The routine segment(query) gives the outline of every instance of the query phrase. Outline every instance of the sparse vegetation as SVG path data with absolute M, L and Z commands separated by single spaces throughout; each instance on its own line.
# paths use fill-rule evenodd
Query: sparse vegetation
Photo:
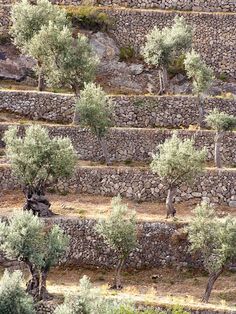
M 119 57 L 120 61 L 128 61 L 132 59 L 135 55 L 135 52 L 133 47 L 129 46 L 124 46 L 120 48 L 120 53 Z
M 103 12 L 96 7 L 89 5 L 83 5 L 81 6 L 72 6 L 66 7 L 66 11 L 68 16 L 71 20 L 73 25 L 75 26 L 79 26 L 83 28 L 98 31 L 106 31 L 112 27 L 113 25 L 113 20 L 104 12 Z

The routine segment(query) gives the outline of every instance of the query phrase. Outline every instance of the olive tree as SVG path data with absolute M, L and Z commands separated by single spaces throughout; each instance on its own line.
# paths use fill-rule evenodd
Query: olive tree
M 0 222 L 0 248 L 5 254 L 7 258 L 17 260 L 23 262 L 28 267 L 31 277 L 27 284 L 27 288 L 26 291 L 32 295 L 36 299 L 47 299 L 49 296 L 46 289 L 46 282 L 48 273 L 51 267 L 57 264 L 60 257 L 64 254 L 67 247 L 69 239 L 57 225 L 49 228 L 45 226 L 45 222 L 30 212 L 18 211 L 9 219 L 8 223 L 4 222 Z
M 108 153 L 106 142 L 104 138 L 111 125 L 112 108 L 112 104 L 110 100 L 106 94 L 101 87 L 96 85 L 93 83 L 89 83 L 85 84 L 85 88 L 81 91 L 81 95 L 76 104 L 76 116 L 79 116 L 79 122 L 82 127 L 89 128 L 92 133 L 96 136 L 100 145 L 102 149 L 103 155 L 108 166 L 110 163 L 110 159 Z M 77 118 L 74 123 L 77 123 Z
M 7 271 L 5 271 L 3 276 L 0 282 L 0 313 L 4 314 L 35 314 L 34 306 L 32 297 L 27 294 L 22 287 L 22 281 L 23 283 L 22 274 L 20 271 L 16 271 L 11 274 Z
M 171 61 L 186 52 L 191 47 L 192 43 L 192 31 L 191 26 L 187 25 L 183 17 L 179 17 L 177 16 L 174 20 L 174 24 L 170 27 L 166 27 L 162 29 L 158 29 L 156 26 L 147 34 L 146 39 L 146 44 L 142 47 L 141 52 L 144 58 L 145 62 L 151 65 L 159 67 L 159 71 L 160 89 L 159 94 L 162 94 L 168 89 L 169 83 L 167 68 Z
M 118 256 L 118 262 L 115 275 L 114 284 L 111 288 L 118 289 L 122 289 L 121 276 L 121 271 L 124 263 L 133 249 L 137 246 L 137 242 L 136 219 L 135 212 L 129 210 L 126 204 L 122 204 L 121 197 L 119 196 L 112 199 L 112 208 L 109 216 L 105 219 L 99 221 L 96 226 L 96 229 L 99 234 L 103 236 L 105 242 L 115 250 Z
M 59 179 L 71 177 L 76 163 L 76 155 L 70 140 L 71 139 L 59 137 L 50 138 L 47 129 L 37 125 L 33 125 L 26 128 L 24 137 L 18 136 L 18 131 L 17 127 L 11 127 L 5 132 L 4 139 L 6 146 L 6 153 L 11 163 L 12 170 L 22 185 L 26 199 L 25 210 L 32 210 L 34 214 L 41 216 L 48 216 L 52 215 L 49 202 L 45 195 L 46 188 L 51 184 L 55 184 Z
M 71 30 L 66 26 L 62 28 L 56 24 L 51 22 L 47 25 L 43 26 L 39 32 L 33 37 L 29 45 L 29 51 L 31 55 L 40 60 L 43 67 L 45 77 L 47 84 L 54 87 L 63 86 L 67 86 L 71 87 L 76 95 L 78 96 L 85 83 L 92 81 L 94 79 L 98 63 L 98 59 L 92 50 L 87 37 L 81 34 L 78 34 L 76 39 L 73 38 Z
M 170 216 L 174 217 L 176 213 L 176 210 L 173 203 L 175 195 L 177 188 L 181 186 L 184 182 L 190 184 L 195 177 L 203 170 L 204 162 L 206 157 L 206 153 L 205 149 L 201 150 L 194 149 L 194 143 L 193 139 L 189 139 L 181 140 L 175 133 L 171 138 L 166 140 L 164 143 L 158 146 L 158 152 L 153 155 L 153 159 L 150 166 L 153 173 L 157 173 L 163 181 L 168 188 L 168 192 L 166 200 L 167 218 Z
M 215 109 L 206 117 L 206 121 L 209 127 L 210 127 L 216 131 L 215 142 L 215 161 L 216 167 L 220 168 L 222 167 L 221 156 L 221 152 L 220 154 L 221 148 L 221 142 L 224 135 L 225 131 L 229 131 L 233 130 L 236 126 L 236 117 L 233 116 L 220 111 L 216 109 Z
M 233 217 L 218 218 L 213 208 L 208 203 L 204 203 L 198 206 L 194 211 L 194 217 L 190 222 L 187 228 L 191 251 L 198 251 L 202 254 L 204 266 L 209 275 L 209 276 L 205 292 L 202 298 L 202 302 L 208 302 L 214 285 L 216 281 L 226 268 L 236 256 L 235 244 L 236 238 L 236 221 Z
M 213 71 L 208 65 L 204 62 L 199 54 L 193 50 L 192 51 L 187 53 L 186 56 L 184 63 L 185 64 L 185 68 L 188 78 L 192 79 L 193 83 L 193 93 L 196 95 L 198 104 L 199 112 L 199 127 L 201 128 L 203 127 L 204 113 L 203 99 L 203 94 L 208 90 L 211 85 L 214 78 Z
M 51 22 L 61 28 L 68 24 L 68 22 L 65 10 L 63 10 L 57 6 L 53 5 L 52 3 L 47 0 L 38 0 L 36 5 L 27 0 L 23 0 L 20 2 L 16 2 L 12 7 L 11 16 L 11 20 L 12 24 L 10 32 L 14 39 L 14 43 L 22 52 L 30 55 L 29 45 L 33 37 L 40 31 L 43 26 L 47 26 Z M 39 90 L 43 90 L 43 77 L 42 60 L 39 58 L 35 58 L 37 62 L 38 78 L 38 86 Z

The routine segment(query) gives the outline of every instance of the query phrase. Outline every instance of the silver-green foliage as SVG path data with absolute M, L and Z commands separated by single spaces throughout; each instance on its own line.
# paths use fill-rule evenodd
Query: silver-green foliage
M 187 228 L 191 251 L 199 251 L 203 256 L 205 269 L 210 273 L 214 273 L 218 271 L 234 258 L 236 257 L 235 243 L 236 239 L 236 220 L 231 217 L 219 218 L 213 208 L 207 203 L 203 203 L 197 207 L 194 211 L 194 218 L 190 222 Z
M 71 314 L 115 314 L 130 313 L 123 311 L 122 313 L 122 308 L 133 309 L 133 306 L 127 302 L 124 302 L 108 298 L 102 296 L 99 290 L 92 287 L 91 283 L 87 276 L 84 276 L 80 281 L 79 288 L 79 292 L 78 296 L 66 296 L 64 304 L 58 306 L 54 312 L 54 314 L 66 314 L 64 313 Z M 137 313 L 135 312 L 129 312 L 132 313 Z
M 223 112 L 221 112 L 217 109 L 212 110 L 206 118 L 206 120 L 207 124 L 213 129 L 219 132 L 224 131 L 229 131 L 235 128 L 236 126 L 236 117 L 233 116 Z
M 44 75 L 48 85 L 56 87 L 61 86 L 71 86 L 76 93 L 83 87 L 84 83 L 92 81 L 95 75 L 98 64 L 98 59 L 93 52 L 87 37 L 79 33 L 75 40 L 72 36 L 71 30 L 66 26 L 62 28 L 56 24 L 49 22 L 48 25 L 43 26 L 39 32 L 32 38 L 28 48 L 30 54 L 36 59 L 40 60 L 43 68 Z
M 100 220 L 96 227 L 97 232 L 103 236 L 108 245 L 115 249 L 118 254 L 120 258 L 127 258 L 131 251 L 136 247 L 137 243 L 136 217 L 135 212 L 130 210 L 125 204 L 122 204 L 121 198 L 122 197 L 118 196 L 112 199 L 112 208 L 109 216 L 105 219 Z
M 4 139 L 6 146 L 6 152 L 14 172 L 23 185 L 27 186 L 36 187 L 61 178 L 66 178 L 72 175 L 76 162 L 76 155 L 70 140 L 71 139 L 59 137 L 50 138 L 47 130 L 39 125 L 34 125 L 26 128 L 25 137 L 19 137 L 17 127 L 11 127 L 5 132 Z
M 167 66 L 169 62 L 187 50 L 191 46 L 192 42 L 192 31 L 191 26 L 187 25 L 183 17 L 176 17 L 174 20 L 174 24 L 170 27 L 166 27 L 161 30 L 156 27 L 146 36 L 147 40 L 145 45 L 142 49 L 142 55 L 144 56 L 144 60 L 149 64 L 157 66 Z
M 33 303 L 33 299 L 26 293 L 22 287 L 22 276 L 21 272 L 17 271 L 11 274 L 7 271 L 5 271 L 3 276 L 0 282 L 0 313 L 5 314 L 35 314 L 34 306 Z
M 80 123 L 82 126 L 90 129 L 92 133 L 99 137 L 103 137 L 111 125 L 112 106 L 111 102 L 106 94 L 101 87 L 93 83 L 85 84 L 85 88 L 81 92 L 80 97 L 76 104 L 76 109 L 79 115 L 80 119 Z
M 16 2 L 12 7 L 11 17 L 12 25 L 11 30 L 11 34 L 14 38 L 14 44 L 25 52 L 29 51 L 27 46 L 29 42 L 33 37 L 36 34 L 41 30 L 42 26 L 47 25 L 52 22 L 58 26 L 62 27 L 68 23 L 67 19 L 66 12 L 57 6 L 53 5 L 47 0 L 38 0 L 36 5 L 31 4 L 28 0 L 23 0 L 20 2 Z
M 196 150 L 194 146 L 194 141 L 190 139 L 181 140 L 175 133 L 171 138 L 166 140 L 164 143 L 158 146 L 158 152 L 153 155 L 153 160 L 150 165 L 153 172 L 156 173 L 166 182 L 168 186 L 178 186 L 184 182 L 191 182 L 203 169 L 204 162 L 206 157 L 206 153 L 205 149 L 200 150 Z
M 213 72 L 211 68 L 207 66 L 208 65 L 204 62 L 199 54 L 193 50 L 192 51 L 187 53 L 186 56 L 184 63 L 187 74 L 188 77 L 193 80 L 193 92 L 197 95 L 204 93 L 210 86 L 214 78 Z
M 63 231 L 55 224 L 50 230 L 46 230 L 45 223 L 38 217 L 33 215 L 31 212 L 20 211 L 14 213 L 14 215 L 10 218 L 8 223 L 4 222 L 0 222 L 0 248 L 6 255 L 10 259 L 16 259 L 24 262 L 28 265 L 29 263 L 33 265 L 37 268 L 45 267 L 49 268 L 54 265 L 56 265 L 59 259 L 65 251 L 69 242 L 69 237 L 63 233 Z

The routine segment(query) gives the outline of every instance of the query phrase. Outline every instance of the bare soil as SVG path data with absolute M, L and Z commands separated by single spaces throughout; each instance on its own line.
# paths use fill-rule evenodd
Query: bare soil
M 108 214 L 111 207 L 111 197 L 97 196 L 82 194 L 73 194 L 63 195 L 52 193 L 48 193 L 48 197 L 51 203 L 51 208 L 54 213 L 62 216 L 88 218 L 98 218 L 106 216 Z M 165 205 L 164 203 L 156 202 L 138 202 L 126 199 L 122 200 L 132 209 L 136 210 L 137 214 L 137 219 L 143 221 L 166 221 L 165 216 L 166 216 Z M 7 216 L 11 214 L 16 210 L 22 208 L 24 203 L 24 194 L 20 191 L 11 191 L 7 192 L 2 192 L 1 196 L 0 211 L 0 215 Z M 176 222 L 186 222 L 190 220 L 192 215 L 192 209 L 199 203 L 198 199 L 176 204 L 177 214 Z M 236 216 L 236 208 L 231 208 L 227 206 L 219 206 L 217 209 L 220 215 L 230 214 Z M 173 220 L 167 220 L 171 222 Z

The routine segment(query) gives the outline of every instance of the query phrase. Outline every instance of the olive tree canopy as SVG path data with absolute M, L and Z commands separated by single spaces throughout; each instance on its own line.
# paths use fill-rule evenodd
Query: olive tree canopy
M 38 125 L 33 125 L 26 128 L 25 135 L 22 137 L 18 136 L 18 131 L 17 127 L 11 127 L 5 132 L 4 139 L 6 146 L 6 154 L 10 161 L 14 173 L 22 185 L 27 201 L 24 209 L 31 210 L 40 216 L 49 215 L 50 213 L 49 209 L 50 204 L 45 197 L 45 191 L 46 187 L 57 182 L 57 180 L 64 178 L 68 178 L 72 175 L 76 162 L 76 155 L 71 142 L 69 138 L 55 137 L 50 139 L 47 129 Z
M 181 184 L 186 183 L 191 183 L 192 181 L 203 169 L 206 156 L 206 152 L 205 149 L 199 150 L 195 149 L 193 140 L 189 139 L 181 140 L 175 133 L 171 138 L 166 140 L 164 143 L 158 146 L 158 152 L 153 155 L 153 160 L 150 166 L 153 173 L 157 173 L 163 181 L 163 183 L 168 187 L 168 193 L 166 201 L 167 213 L 167 219 L 170 215 L 174 217 L 176 213 L 173 203 L 174 198 L 176 190 Z

